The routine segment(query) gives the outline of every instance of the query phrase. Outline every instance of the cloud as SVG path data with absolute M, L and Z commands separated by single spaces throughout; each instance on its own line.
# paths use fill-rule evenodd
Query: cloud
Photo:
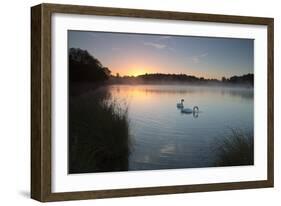
M 173 47 L 168 47 L 169 51 L 174 52 L 176 52 L 176 49 L 172 48 Z
M 195 64 L 196 62 L 196 64 L 200 62 L 201 59 L 209 55 L 208 54 L 206 51 L 206 53 L 202 53 L 202 54 L 191 57 L 191 59 Z
M 118 47 L 112 47 L 111 50 L 114 51 L 120 51 L 122 49 Z
M 100 33 L 90 32 L 86 32 L 86 34 L 90 35 L 90 36 L 95 38 L 100 37 L 101 37 Z
M 159 43 L 148 42 L 144 42 L 144 45 L 153 47 L 157 49 L 163 49 L 167 47 L 167 45 Z
M 196 64 L 200 62 L 199 58 L 196 56 L 195 56 L 191 58 L 194 63 L 196 63 Z
M 160 40 L 170 39 L 172 37 L 170 36 L 160 36 L 159 39 Z
M 208 54 L 207 52 L 202 54 L 201 53 L 200 57 L 204 57 L 209 55 Z

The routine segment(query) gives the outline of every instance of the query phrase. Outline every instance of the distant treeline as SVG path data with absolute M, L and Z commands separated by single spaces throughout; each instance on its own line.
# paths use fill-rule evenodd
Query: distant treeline
M 180 74 L 171 74 L 155 73 L 151 73 L 153 74 L 148 74 L 140 75 L 136 77 L 132 76 L 128 76 L 120 77 L 119 75 L 113 76 L 110 77 L 110 82 L 115 83 L 132 83 L 130 84 L 139 83 L 157 84 L 166 83 L 177 83 L 198 84 L 202 84 L 206 83 L 215 84 L 241 84 L 246 85 L 253 86 L 254 82 L 254 75 L 249 73 L 241 76 L 233 76 L 229 78 L 222 77 L 222 79 L 221 80 L 215 79 L 206 79 L 202 77 L 197 77 L 192 75 Z
M 223 76 L 221 81 L 225 83 L 240 84 L 248 84 L 253 85 L 254 83 L 254 75 L 250 73 L 249 73 L 241 76 L 233 76 L 227 79 L 227 78 L 224 77 Z
M 202 84 L 206 83 L 217 84 L 241 84 L 251 86 L 253 86 L 254 82 L 254 75 L 249 73 L 241 76 L 233 76 L 229 78 L 223 77 L 219 80 L 220 79 L 206 79 L 203 77 L 197 77 L 192 75 L 182 74 L 169 74 L 157 73 L 145 74 L 137 76 L 121 76 L 117 73 L 116 75 L 111 75 L 111 71 L 106 67 L 103 66 L 100 61 L 91 55 L 87 50 L 83 50 L 79 48 L 69 48 L 69 82 L 81 82 L 86 83 L 88 82 L 100 84 L 106 81 L 109 84 L 164 84 L 171 83 Z

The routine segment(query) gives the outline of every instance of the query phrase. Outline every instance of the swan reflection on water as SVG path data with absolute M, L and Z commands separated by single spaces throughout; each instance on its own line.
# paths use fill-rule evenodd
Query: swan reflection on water
M 183 100 L 182 98 L 180 103 L 177 103 L 177 108 L 180 109 L 182 114 L 193 114 L 194 119 L 195 118 L 198 118 L 199 108 L 198 106 L 194 106 L 193 109 L 186 107 L 184 107 L 184 103 L 183 105 L 184 99 Z

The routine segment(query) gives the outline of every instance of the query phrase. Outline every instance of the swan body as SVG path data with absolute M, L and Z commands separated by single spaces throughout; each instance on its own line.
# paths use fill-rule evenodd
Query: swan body
M 198 106 L 194 106 L 193 109 L 189 108 L 182 108 L 181 111 L 183 113 L 190 114 L 191 113 L 195 113 L 199 112 L 199 107 Z
M 188 113 L 186 114 L 193 113 L 193 110 L 190 108 L 182 108 L 181 112 L 184 113 Z
M 177 108 L 182 108 L 180 109 L 184 108 L 183 101 L 184 103 L 184 98 L 183 100 L 182 98 L 180 103 L 177 103 Z
M 184 98 L 183 100 L 182 98 L 180 103 L 177 103 L 177 108 L 181 109 L 181 112 L 184 113 L 189 114 L 193 113 L 197 113 L 199 112 L 199 108 L 198 106 L 194 106 L 193 109 L 189 108 L 184 108 L 183 101 L 184 103 Z

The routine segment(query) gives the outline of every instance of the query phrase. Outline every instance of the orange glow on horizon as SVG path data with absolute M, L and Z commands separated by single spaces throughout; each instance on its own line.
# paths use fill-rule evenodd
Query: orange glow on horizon
M 150 73 L 150 72 L 144 69 L 132 69 L 128 71 L 128 75 L 130 76 L 134 76 L 134 77 L 145 74 L 146 73 Z
M 217 73 L 199 72 L 195 69 L 190 68 L 188 69 L 175 69 L 175 71 L 174 72 L 170 71 L 171 72 L 167 72 L 165 71 L 169 69 L 159 69 L 155 67 L 153 67 L 153 68 L 146 65 L 145 66 L 135 65 L 121 66 L 121 65 L 115 69 L 112 70 L 112 74 L 117 76 L 117 72 L 121 77 L 124 76 L 132 76 L 136 77 L 140 75 L 158 73 L 168 73 L 192 75 L 197 77 L 200 78 L 202 77 L 206 79 L 219 79 L 219 81 L 222 77 Z M 226 77 L 228 76 L 227 74 Z
M 119 73 L 120 76 L 134 76 L 134 77 L 148 73 L 157 73 L 155 72 L 156 70 L 151 68 L 147 66 L 139 66 L 131 65 L 129 66 L 124 67 L 126 68 L 119 69 L 115 69 L 113 70 L 113 74 L 115 74 Z
M 152 96 L 150 92 L 146 91 L 146 87 L 145 86 L 141 86 L 137 85 L 133 87 L 129 86 L 130 87 L 122 86 L 121 85 L 122 89 L 118 90 L 118 88 L 120 86 L 116 86 L 116 90 L 113 92 L 118 92 L 118 95 L 123 96 L 121 97 L 125 99 L 127 98 L 134 101 L 134 104 L 141 105 L 145 102 L 146 102 L 150 101 L 153 96 Z

